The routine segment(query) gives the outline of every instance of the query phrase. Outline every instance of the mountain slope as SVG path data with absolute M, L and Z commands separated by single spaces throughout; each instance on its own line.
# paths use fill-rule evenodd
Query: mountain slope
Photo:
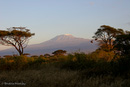
M 96 48 L 97 50 L 97 45 L 93 44 L 91 44 L 89 39 L 79 38 L 73 36 L 69 34 L 65 34 L 63 35 L 59 35 L 55 37 L 50 40 L 43 42 L 39 44 L 30 45 L 25 49 L 25 53 L 29 53 L 33 55 L 38 55 L 47 53 L 51 53 L 56 50 L 61 49 L 66 50 L 68 52 L 75 52 L 79 50 L 82 52 L 90 52 L 95 50 Z M 8 54 L 12 54 L 16 53 L 15 48 L 14 50 L 12 49 L 7 49 L 9 50 L 0 51 L 0 55 L 1 55 L 4 54 L 2 55 Z

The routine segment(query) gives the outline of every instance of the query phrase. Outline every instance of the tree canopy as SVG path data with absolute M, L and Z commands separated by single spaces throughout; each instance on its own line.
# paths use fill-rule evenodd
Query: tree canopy
M 67 53 L 66 52 L 65 50 L 57 50 L 52 53 L 53 54 L 57 56 L 63 55 Z
M 7 28 L 7 30 L 0 30 L 0 44 L 8 46 L 12 46 L 18 51 L 19 55 L 23 55 L 24 49 L 24 47 L 25 49 L 28 43 L 30 38 L 34 35 L 36 34 L 32 33 L 31 33 L 29 29 L 26 29 L 26 27 L 10 27 L 12 28 Z
M 114 41 L 116 36 L 119 35 L 124 34 L 124 33 L 123 29 L 117 29 L 110 26 L 104 25 L 102 25 L 95 33 L 95 35 L 93 37 L 95 40 L 99 42 L 100 47 L 106 50 L 106 49 L 110 51 L 111 50 L 113 49 L 114 45 L 113 46 L 113 41 Z
M 121 51 L 122 55 L 128 55 L 130 52 L 130 32 L 127 31 L 126 34 L 120 35 L 117 36 L 115 42 L 114 40 L 115 48 L 119 51 Z

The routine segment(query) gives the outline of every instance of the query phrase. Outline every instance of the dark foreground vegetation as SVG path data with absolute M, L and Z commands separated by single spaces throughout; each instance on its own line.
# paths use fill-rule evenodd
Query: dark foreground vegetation
M 117 59 L 112 59 L 115 57 L 114 53 L 110 52 L 106 52 L 102 50 L 96 50 L 96 51 L 90 54 L 81 53 L 77 53 L 69 54 L 65 56 L 63 55 L 46 57 L 42 56 L 35 56 L 31 57 L 23 56 L 14 56 L 0 59 L 0 83 L 1 87 L 6 85 L 6 86 L 10 85 L 6 83 L 14 84 L 13 86 L 17 87 L 19 85 L 13 83 L 24 83 L 23 86 L 25 85 L 29 87 L 78 87 L 130 87 L 130 60 L 129 55 L 124 57 L 116 56 Z

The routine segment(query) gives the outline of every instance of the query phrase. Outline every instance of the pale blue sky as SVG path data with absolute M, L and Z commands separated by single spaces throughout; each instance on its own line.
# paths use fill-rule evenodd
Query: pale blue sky
M 50 39 L 56 36 L 56 35 L 65 34 L 71 34 L 77 37 L 86 38 L 91 38 L 99 27 L 102 25 L 109 25 L 116 28 L 121 28 L 126 30 L 130 30 L 130 0 L 0 0 L 0 29 L 5 29 L 11 27 L 17 26 L 21 26 L 29 28 L 30 30 L 36 34 L 31 40 L 30 43 L 31 44 L 39 43 Z

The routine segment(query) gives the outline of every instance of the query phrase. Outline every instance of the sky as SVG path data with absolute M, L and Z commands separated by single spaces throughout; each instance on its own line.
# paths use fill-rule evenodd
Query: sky
M 130 0 L 0 0 L 0 30 L 6 30 L 7 28 L 14 27 L 27 27 L 33 33 L 35 33 L 35 36 L 30 40 L 29 44 L 35 44 L 43 42 L 48 40 L 58 35 L 65 34 L 71 34 L 74 36 L 89 39 L 91 39 L 94 34 L 98 28 L 102 25 L 108 25 L 116 28 L 120 28 L 126 30 L 130 30 Z

